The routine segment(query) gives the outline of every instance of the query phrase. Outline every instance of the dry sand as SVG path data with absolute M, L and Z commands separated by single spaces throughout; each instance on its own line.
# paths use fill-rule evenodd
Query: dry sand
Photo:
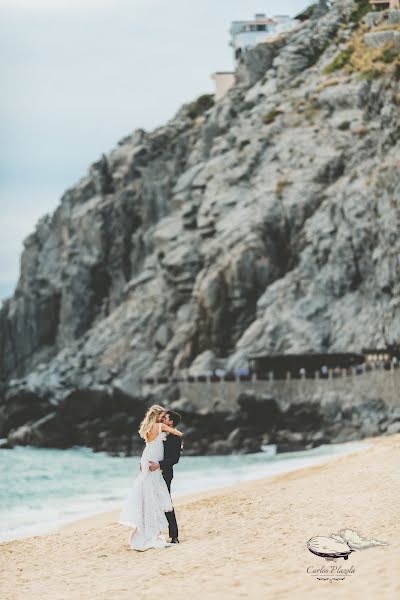
M 229 600 L 240 598 L 282 600 L 318 598 L 372 599 L 400 599 L 400 435 L 368 440 L 373 444 L 371 448 L 331 459 L 325 464 L 302 469 L 294 472 L 180 499 L 175 505 L 180 528 L 181 545 L 138 553 L 129 549 L 127 543 L 129 529 L 116 524 L 117 513 L 109 513 L 79 521 L 52 534 L 0 544 L 0 600 L 112 600 L 166 598 L 169 594 L 175 599 L 205 600 L 220 598 Z M 388 546 L 376 547 L 352 553 L 347 561 L 329 562 L 310 553 L 306 546 L 307 539 L 319 535 L 329 536 L 346 528 L 352 528 L 365 537 L 387 542 Z M 321 580 L 307 573 L 307 567 L 330 567 L 355 568 L 344 580 Z

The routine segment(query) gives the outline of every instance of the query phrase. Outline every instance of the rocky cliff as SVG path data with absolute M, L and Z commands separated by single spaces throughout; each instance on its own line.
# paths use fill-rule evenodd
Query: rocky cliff
M 400 211 L 400 11 L 365 16 L 368 3 L 339 0 L 329 9 L 300 25 L 298 29 L 246 54 L 238 67 L 236 86 L 216 105 L 207 95 L 183 107 L 166 125 L 151 132 L 137 130 L 91 166 L 86 176 L 64 194 L 55 213 L 42 219 L 24 243 L 19 281 L 14 297 L 4 302 L 0 312 L 0 363 L 3 386 L 0 423 L 3 435 L 36 416 L 59 415 L 59 406 L 80 403 L 75 390 L 87 390 L 102 405 L 103 390 L 118 390 L 118 403 L 134 397 L 142 407 L 140 377 L 173 374 L 192 365 L 237 367 L 246 365 L 250 352 L 358 351 L 364 346 L 378 346 L 400 340 L 400 244 L 398 235 Z

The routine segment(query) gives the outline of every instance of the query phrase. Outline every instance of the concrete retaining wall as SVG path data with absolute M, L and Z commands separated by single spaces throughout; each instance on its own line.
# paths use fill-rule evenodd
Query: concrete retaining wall
M 375 370 L 355 375 L 322 379 L 262 380 L 245 382 L 241 381 L 231 382 L 179 382 L 180 395 L 199 410 L 213 410 L 230 412 L 238 409 L 237 400 L 240 393 L 245 390 L 254 390 L 257 395 L 268 394 L 275 398 L 282 408 L 297 402 L 312 401 L 318 401 L 331 392 L 337 396 L 340 400 L 356 404 L 371 399 L 383 399 L 388 406 L 400 406 L 400 369 L 391 370 Z

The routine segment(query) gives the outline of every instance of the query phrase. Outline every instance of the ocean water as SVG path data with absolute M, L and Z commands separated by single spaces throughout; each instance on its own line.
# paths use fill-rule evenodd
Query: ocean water
M 42 534 L 56 529 L 62 524 L 101 512 L 120 508 L 132 481 L 139 471 L 139 457 L 112 457 L 104 453 L 94 453 L 90 449 L 78 447 L 66 450 L 45 449 L 29 447 L 18 447 L 11 450 L 0 450 L 0 542 Z M 276 454 L 276 446 L 265 446 L 263 452 L 244 455 L 183 457 L 175 468 L 173 487 L 173 496 L 206 490 L 273 475 L 324 462 L 337 455 L 368 447 L 365 443 L 323 445 L 307 451 Z

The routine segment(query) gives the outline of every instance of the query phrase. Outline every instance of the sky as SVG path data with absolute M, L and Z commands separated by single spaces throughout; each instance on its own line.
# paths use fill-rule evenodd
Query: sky
M 233 60 L 229 42 L 230 21 L 252 18 L 256 12 L 294 15 L 310 3 L 305 0 L 159 0 L 0 0 L 0 72 L 2 88 L 0 96 L 0 300 L 12 294 L 18 278 L 20 257 L 24 238 L 33 231 L 39 218 L 55 209 L 63 192 L 84 176 L 90 164 L 114 147 L 118 141 L 138 127 L 149 130 L 164 123 L 175 114 L 181 105 L 204 93 L 213 93 L 212 72 L 233 69 Z

